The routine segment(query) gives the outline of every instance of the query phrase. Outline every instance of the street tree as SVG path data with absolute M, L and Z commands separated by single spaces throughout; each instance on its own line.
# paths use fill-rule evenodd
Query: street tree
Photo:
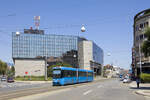
M 15 74 L 15 70 L 14 66 L 11 66 L 11 68 L 8 68 L 7 73 L 8 78 L 9 77 L 13 77 Z
M 148 27 L 144 33 L 147 37 L 148 38 L 144 41 L 142 46 L 141 49 L 144 54 L 145 58 L 146 57 L 150 56 L 150 27 Z
M 0 75 L 6 75 L 7 69 L 7 64 L 4 62 L 0 60 Z

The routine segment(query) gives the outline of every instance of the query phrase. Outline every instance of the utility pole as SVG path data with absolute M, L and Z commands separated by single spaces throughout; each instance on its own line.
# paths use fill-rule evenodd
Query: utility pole
M 140 41 L 141 43 L 140 36 L 141 35 L 138 36 L 139 38 L 138 42 L 139 40 L 139 58 L 140 70 L 140 75 L 142 72 L 142 67 L 141 63 L 142 65 L 141 60 L 141 46 Z M 139 30 L 142 31 L 141 27 Z
M 142 63 L 141 63 L 141 46 L 139 41 L 139 62 L 140 62 L 140 75 L 142 73 L 142 65 L 141 65 Z M 140 40 L 139 40 L 140 41 Z
M 47 82 L 47 56 L 45 56 L 45 79 Z
M 45 81 L 47 81 L 47 57 L 48 55 L 47 50 L 47 46 L 45 41 L 45 55 L 46 53 L 45 58 Z

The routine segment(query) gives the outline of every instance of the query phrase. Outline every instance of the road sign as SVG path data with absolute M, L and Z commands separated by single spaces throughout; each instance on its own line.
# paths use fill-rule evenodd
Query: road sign
M 26 70 L 25 74 L 27 75 L 28 73 Z

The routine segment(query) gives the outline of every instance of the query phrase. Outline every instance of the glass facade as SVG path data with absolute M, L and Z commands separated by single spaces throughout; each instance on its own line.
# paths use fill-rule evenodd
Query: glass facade
M 103 50 L 93 42 L 93 59 L 95 62 L 99 62 L 98 63 L 103 65 L 103 59 L 104 55 L 103 54 Z
M 15 34 L 17 33 L 12 33 L 12 57 L 15 58 L 32 58 L 48 56 L 47 57 L 53 56 L 54 57 L 58 57 L 62 56 L 62 54 L 66 53 L 68 51 L 74 50 L 78 50 L 78 41 L 80 40 L 79 37 L 75 36 L 63 35 L 43 34 L 28 34 L 22 33 L 18 35 Z

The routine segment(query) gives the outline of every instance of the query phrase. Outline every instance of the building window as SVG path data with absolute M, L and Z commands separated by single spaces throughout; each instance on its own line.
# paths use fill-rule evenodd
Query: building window
M 139 28 L 138 26 L 138 24 L 135 29 L 137 32 Z
M 136 31 L 142 31 L 139 29 L 147 28 L 149 26 L 149 22 L 145 22 L 143 23 L 139 24 L 141 25 L 136 25 L 135 30 Z
M 142 29 L 144 25 L 142 24 L 140 24 L 140 28 Z
M 149 22 L 146 22 L 145 25 L 145 27 L 148 27 L 149 26 Z

